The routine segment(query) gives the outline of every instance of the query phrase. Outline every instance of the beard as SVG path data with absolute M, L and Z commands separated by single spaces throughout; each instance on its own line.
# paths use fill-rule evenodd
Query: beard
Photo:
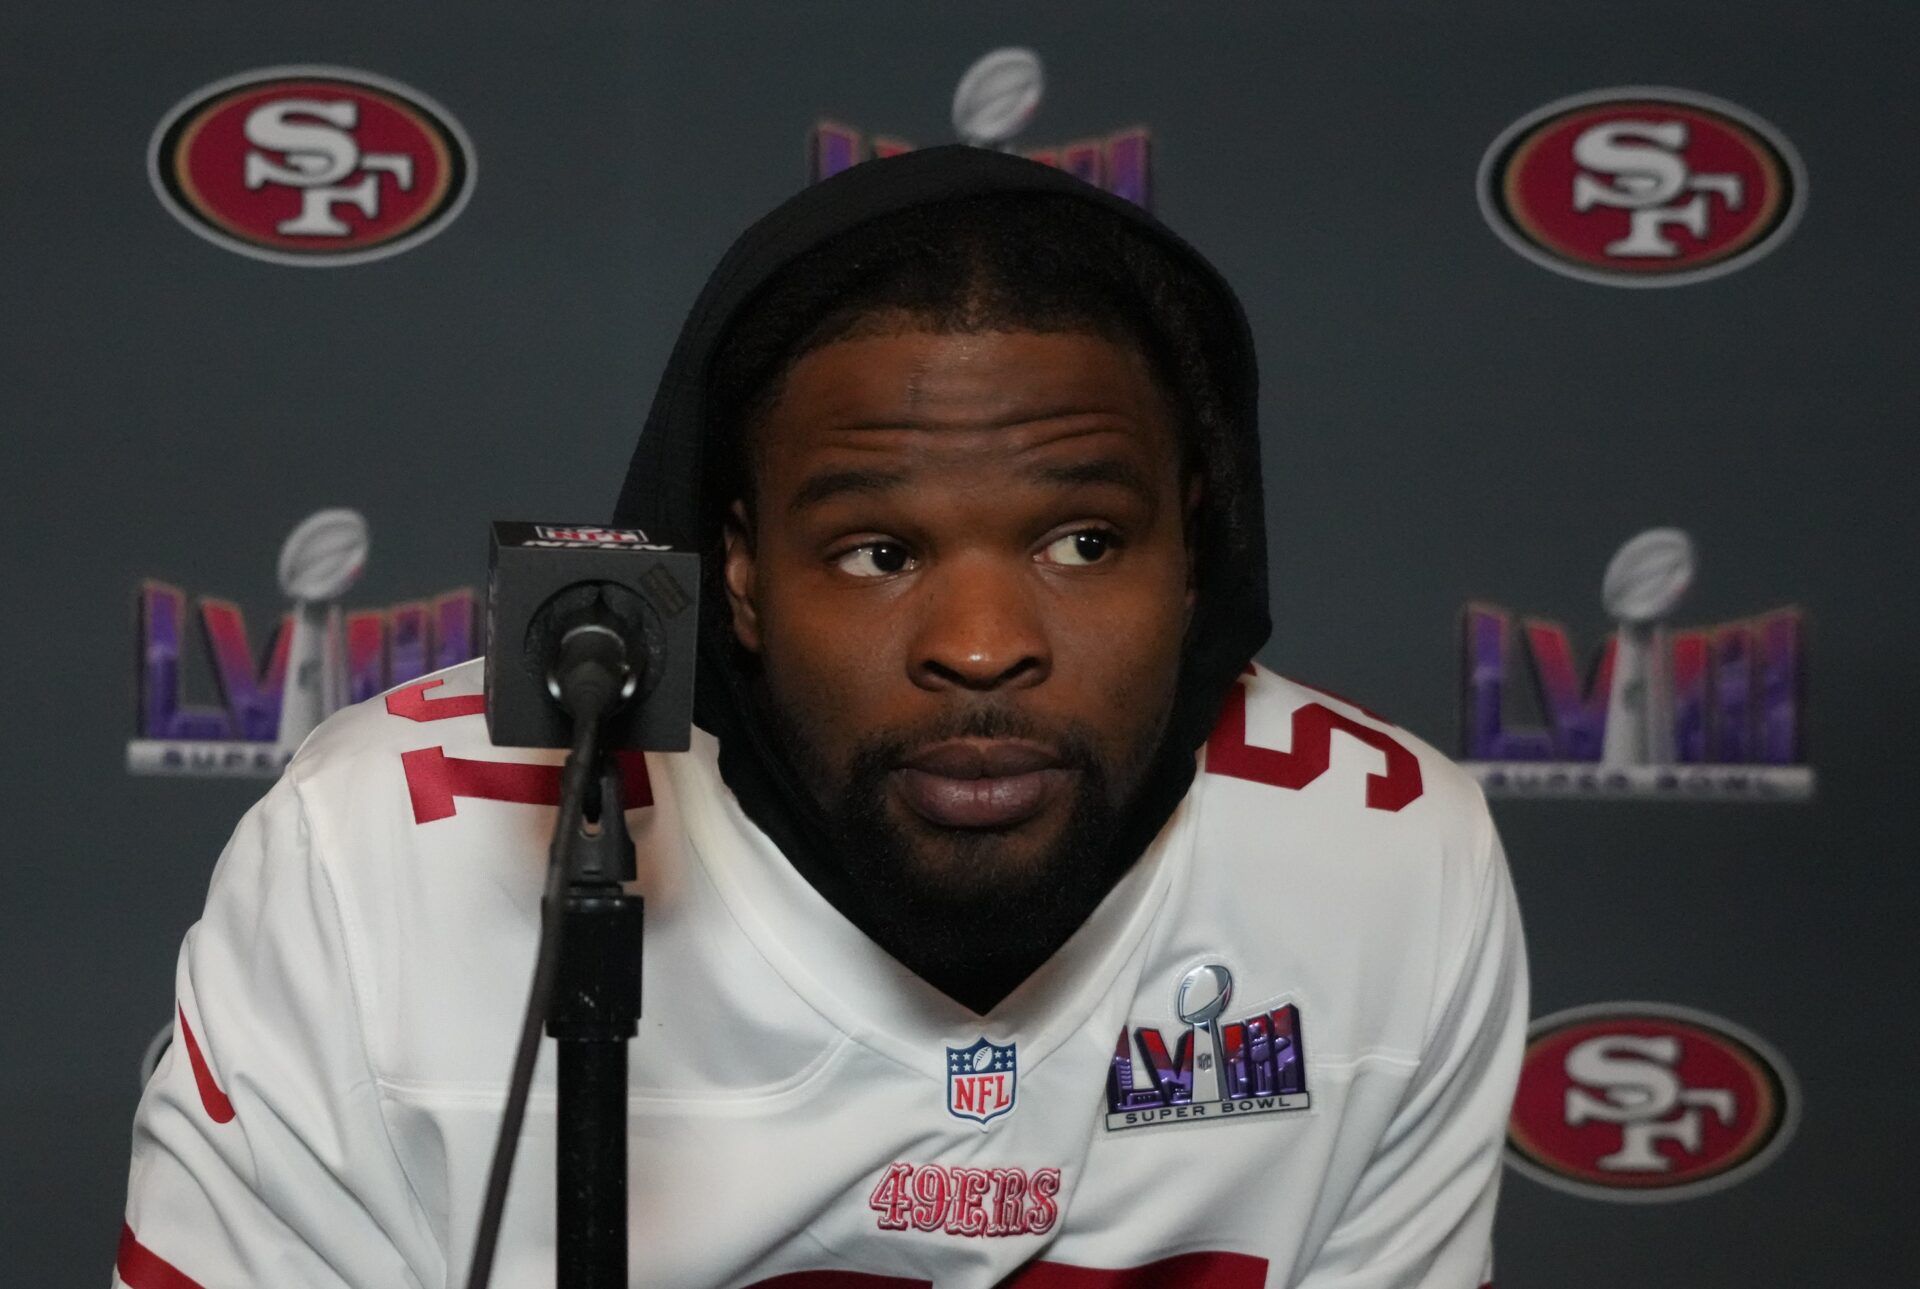
M 828 863 L 838 871 L 857 906 L 846 912 L 868 936 L 922 978 L 977 1012 L 985 1013 L 1066 942 L 1138 857 L 1118 854 L 1115 844 L 1164 727 L 1164 717 L 1122 757 L 1103 756 L 1090 731 L 1077 725 L 1046 727 L 1005 706 L 980 707 L 907 730 L 889 731 L 855 744 L 843 773 L 833 774 L 805 720 L 768 702 L 782 747 L 811 793 L 827 825 Z M 1027 739 L 1052 748 L 1070 775 L 1065 817 L 1052 837 L 1036 845 L 1009 829 L 937 827 L 900 807 L 890 783 L 914 749 L 957 738 Z

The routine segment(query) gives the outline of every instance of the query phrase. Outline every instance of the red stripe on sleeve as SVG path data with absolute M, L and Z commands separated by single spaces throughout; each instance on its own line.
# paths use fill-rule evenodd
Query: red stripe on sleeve
M 192 1071 L 204 1108 L 216 1124 L 225 1124 L 232 1121 L 236 1111 L 226 1094 L 219 1087 L 181 1007 L 177 1004 L 180 1026 L 189 1058 Z
M 141 1244 L 129 1225 L 123 1223 L 116 1259 L 116 1273 L 130 1289 L 206 1289 L 199 1282 L 188 1276 Z

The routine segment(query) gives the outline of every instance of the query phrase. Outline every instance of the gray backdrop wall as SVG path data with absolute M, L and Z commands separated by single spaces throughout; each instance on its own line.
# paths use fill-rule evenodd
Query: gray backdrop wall
M 1021 147 L 1149 127 L 1155 210 L 1214 259 L 1245 296 L 1262 352 L 1276 631 L 1265 662 L 1358 698 L 1442 747 L 1457 747 L 1458 615 L 1475 598 L 1565 622 L 1582 659 L 1611 627 L 1598 599 L 1601 567 L 1625 537 L 1664 524 L 1692 533 L 1701 571 L 1680 620 L 1712 624 L 1795 603 L 1808 613 L 1806 743 L 1819 785 L 1810 803 L 1496 800 L 1529 927 L 1537 1014 L 1626 998 L 1693 1007 L 1757 1031 L 1798 1072 L 1801 1123 L 1771 1166 L 1711 1194 L 1664 1203 L 1608 1204 L 1509 1175 L 1498 1234 L 1503 1286 L 1911 1284 L 1915 1244 L 1902 1184 L 1913 1153 L 1915 812 L 1907 722 L 1920 694 L 1902 642 L 1915 637 L 1913 323 L 1919 10 L 1895 3 L 1307 4 L 1257 6 L 836 4 L 347 6 L 15 6 L 0 21 L 5 292 L 0 421 L 10 691 L 0 901 L 4 1279 L 23 1285 L 99 1284 L 112 1262 L 141 1048 L 169 1014 L 174 956 L 225 836 L 263 781 L 132 776 L 136 589 L 148 577 L 242 604 L 257 642 L 283 606 L 272 576 L 279 541 L 308 512 L 346 504 L 369 518 L 374 554 L 350 604 L 378 606 L 482 581 L 489 518 L 604 516 L 681 315 L 732 235 L 807 179 L 806 132 L 823 117 L 923 144 L 949 140 L 952 86 L 978 55 L 1025 44 L 1046 60 L 1047 96 Z M 430 242 L 376 263 L 316 270 L 259 262 L 194 237 L 163 209 L 144 168 L 149 137 L 171 106 L 200 86 L 254 68 L 295 62 L 355 67 L 416 86 L 459 118 L 479 164 L 469 206 Z M 1503 245 L 1476 207 L 1475 167 L 1501 130 L 1552 99 L 1617 85 L 1677 86 L 1735 103 L 1776 126 L 1804 159 L 1808 194 L 1800 226 L 1764 259 L 1710 281 L 1658 290 L 1622 290 L 1550 272 Z

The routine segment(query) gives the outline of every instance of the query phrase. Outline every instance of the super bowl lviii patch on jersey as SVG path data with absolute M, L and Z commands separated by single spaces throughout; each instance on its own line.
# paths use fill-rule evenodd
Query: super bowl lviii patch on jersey
M 989 1122 L 1013 1110 L 1017 1089 L 1017 1056 L 1014 1044 L 998 1045 L 983 1037 L 968 1046 L 946 1048 L 947 1088 L 947 1109 L 954 1117 L 975 1121 L 984 1129 Z
M 1233 977 L 1224 963 L 1206 963 L 1185 972 L 1176 989 L 1174 1015 L 1184 1027 L 1171 1048 L 1159 1027 L 1129 1025 L 1120 1032 L 1108 1076 L 1108 1129 L 1121 1130 L 1179 1122 L 1235 1120 L 1275 1112 L 1309 1109 L 1303 1030 L 1298 1007 L 1290 1003 L 1263 1008 L 1234 1020 L 1225 1020 L 1232 997 Z

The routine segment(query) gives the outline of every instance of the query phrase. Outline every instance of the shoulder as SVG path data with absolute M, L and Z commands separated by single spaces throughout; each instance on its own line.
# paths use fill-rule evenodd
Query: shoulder
M 1464 934 L 1500 854 L 1490 815 L 1478 784 L 1444 754 L 1379 715 L 1335 695 L 1256 666 L 1237 682 L 1205 751 L 1197 795 L 1199 860 L 1218 902 L 1262 896 L 1312 910 L 1321 932 L 1381 939 L 1455 939 Z
M 1180 949 L 1190 956 L 1206 951 L 1230 953 L 1250 980 L 1272 981 L 1313 1014 L 1322 1060 L 1383 1053 L 1409 1066 L 1423 1048 L 1440 992 L 1471 937 L 1489 883 L 1502 861 L 1482 792 L 1474 780 L 1433 747 L 1367 708 L 1256 666 L 1235 684 L 1205 751 L 1193 794 L 1195 849 L 1177 911 Z
M 497 854 L 510 839 L 516 866 L 522 850 L 544 856 L 543 807 L 557 805 L 563 750 L 493 746 L 486 728 L 484 662 L 476 659 L 412 680 L 331 715 L 309 736 L 289 763 L 284 776 L 299 799 L 317 851 L 333 873 L 346 875 L 348 885 L 388 886 L 405 872 L 428 873 L 445 865 L 470 875 L 480 855 Z
M 462 769 L 488 762 L 510 767 L 496 778 L 512 779 L 511 765 L 545 766 L 563 759 L 559 751 L 492 747 L 485 722 L 484 663 L 477 658 L 398 685 L 330 716 L 304 741 L 285 771 L 311 815 L 332 816 L 346 812 L 362 818 L 385 811 L 422 823 L 454 813 L 447 793 L 458 794 L 464 778 L 486 777 Z
M 306 739 L 287 767 L 280 789 L 296 799 L 310 844 L 312 866 L 325 880 L 337 904 L 345 953 L 362 997 L 370 1058 L 378 1074 L 441 1078 L 451 1069 L 501 1068 L 507 1058 L 495 1041 L 512 1026 L 488 1022 L 500 999 L 524 998 L 526 965 L 531 961 L 563 751 L 492 746 L 485 727 L 483 663 L 475 660 L 417 678 L 331 715 Z
M 476 658 L 401 684 L 331 715 L 304 741 L 288 766 L 295 780 L 312 781 L 340 771 L 345 765 L 405 745 L 418 744 L 422 735 L 451 736 L 460 742 L 486 744 L 484 713 L 484 662 Z

